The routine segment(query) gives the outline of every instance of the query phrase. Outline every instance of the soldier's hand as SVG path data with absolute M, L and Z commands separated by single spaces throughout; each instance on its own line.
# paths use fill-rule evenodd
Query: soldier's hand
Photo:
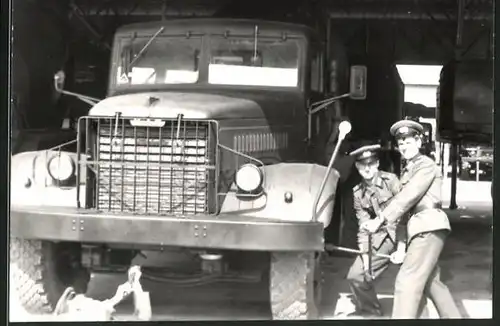
M 361 227 L 364 230 L 370 233 L 374 233 L 378 231 L 381 226 L 383 222 L 383 220 L 379 218 L 375 218 L 367 221 L 362 224 Z
M 363 264 L 363 270 L 366 272 L 364 273 L 369 273 L 369 261 L 368 254 L 362 254 L 361 256 Z
M 402 263 L 404 260 L 406 254 L 405 251 L 401 250 L 398 250 L 391 254 L 391 256 L 390 261 L 394 264 L 402 264 Z
M 358 249 L 363 256 L 368 254 L 368 244 L 363 243 L 358 245 Z

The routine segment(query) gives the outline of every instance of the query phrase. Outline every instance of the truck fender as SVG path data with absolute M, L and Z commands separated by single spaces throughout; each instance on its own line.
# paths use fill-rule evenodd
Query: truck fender
M 77 199 L 76 179 L 61 187 L 51 178 L 47 167 L 48 159 L 60 152 L 58 151 L 31 151 L 17 154 L 12 156 L 11 161 L 10 199 L 12 206 L 53 206 L 76 207 Z M 85 187 L 84 183 L 80 183 L 80 199 L 81 203 L 85 203 Z M 76 162 L 77 153 L 61 151 L 68 155 Z M 84 180 L 86 176 L 81 174 L 79 179 Z
M 280 163 L 261 167 L 264 177 L 262 194 L 258 196 L 239 196 L 237 192 L 237 185 L 233 183 L 221 206 L 221 213 L 234 214 L 250 217 L 287 221 L 302 222 L 312 221 L 313 216 L 313 205 L 323 179 L 327 171 L 327 167 L 316 164 L 302 163 Z M 330 223 L 333 212 L 336 192 L 340 174 L 332 168 L 317 208 L 317 220 L 323 223 L 325 229 Z M 285 197 L 285 193 L 290 193 L 292 198 L 288 203 Z

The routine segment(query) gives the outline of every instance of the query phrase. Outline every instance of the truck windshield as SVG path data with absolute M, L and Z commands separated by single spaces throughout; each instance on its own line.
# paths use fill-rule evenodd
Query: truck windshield
M 210 84 L 231 85 L 296 87 L 298 83 L 299 51 L 299 45 L 297 40 L 290 40 L 262 38 L 236 38 L 212 37 L 210 43 L 210 56 L 208 81 Z
M 123 85 L 167 84 L 194 83 L 198 82 L 198 77 L 199 69 L 198 64 L 199 54 L 201 50 L 201 38 L 193 37 L 188 38 L 184 37 L 165 37 L 159 36 L 151 42 L 140 56 L 134 63 L 132 67 L 128 66 L 149 41 L 152 37 L 138 37 L 134 39 L 123 39 L 121 46 L 121 59 L 116 75 L 116 82 L 118 86 Z

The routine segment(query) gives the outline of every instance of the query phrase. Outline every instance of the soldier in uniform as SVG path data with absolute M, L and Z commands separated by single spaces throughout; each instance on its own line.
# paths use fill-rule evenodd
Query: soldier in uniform
M 397 244 L 399 250 L 405 251 L 405 232 L 396 232 L 398 223 L 391 223 L 370 236 L 364 229 L 358 228 L 358 247 L 363 254 L 357 257 L 349 271 L 347 277 L 353 295 L 356 308 L 354 315 L 369 316 L 382 316 L 381 306 L 374 289 L 374 280 L 380 276 L 388 267 L 390 259 L 372 255 L 379 252 L 388 256 L 394 253 Z M 400 189 L 400 184 L 397 175 L 379 170 L 379 159 L 377 151 L 380 149 L 380 145 L 369 145 L 360 148 L 350 153 L 355 159 L 355 165 L 363 180 L 353 188 L 354 210 L 360 226 L 365 222 L 375 217 L 381 209 L 387 205 L 391 199 Z M 369 251 L 372 251 L 371 264 L 371 271 L 369 267 Z
M 441 209 L 441 196 L 442 176 L 440 170 L 433 160 L 419 152 L 422 142 L 421 138 L 423 127 L 419 123 L 409 120 L 402 120 L 395 123 L 390 129 L 391 134 L 396 138 L 398 149 L 407 163 L 401 177 L 401 190 L 381 212 L 376 219 L 365 222 L 363 228 L 369 232 L 376 232 L 383 224 L 392 224 L 408 213 L 407 230 L 407 236 L 408 240 L 406 254 L 399 252 L 403 257 L 398 258 L 403 261 L 396 279 L 392 317 L 396 319 L 410 319 L 417 318 L 423 310 L 428 296 L 433 302 L 441 318 L 461 318 L 460 313 L 447 286 L 441 282 L 438 261 L 446 239 L 451 229 L 447 215 Z

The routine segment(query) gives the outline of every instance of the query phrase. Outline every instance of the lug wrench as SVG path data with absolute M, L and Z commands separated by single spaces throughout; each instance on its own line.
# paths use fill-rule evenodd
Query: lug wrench
M 350 253 L 354 254 L 358 254 L 360 255 L 364 253 L 362 251 L 350 248 L 332 245 L 333 244 L 328 244 L 325 246 L 325 250 L 328 251 L 338 251 Z M 383 258 L 391 258 L 391 256 L 389 255 L 378 253 L 373 253 L 373 256 L 375 256 Z
M 374 279 L 373 269 L 372 265 L 373 257 L 373 248 L 372 246 L 373 242 L 372 233 L 368 233 L 368 245 L 369 249 L 368 254 L 369 274 L 372 280 Z M 375 213 L 378 218 L 381 214 L 381 211 L 380 206 L 377 198 L 373 195 L 372 195 L 370 199 L 370 201 L 373 207 Z

